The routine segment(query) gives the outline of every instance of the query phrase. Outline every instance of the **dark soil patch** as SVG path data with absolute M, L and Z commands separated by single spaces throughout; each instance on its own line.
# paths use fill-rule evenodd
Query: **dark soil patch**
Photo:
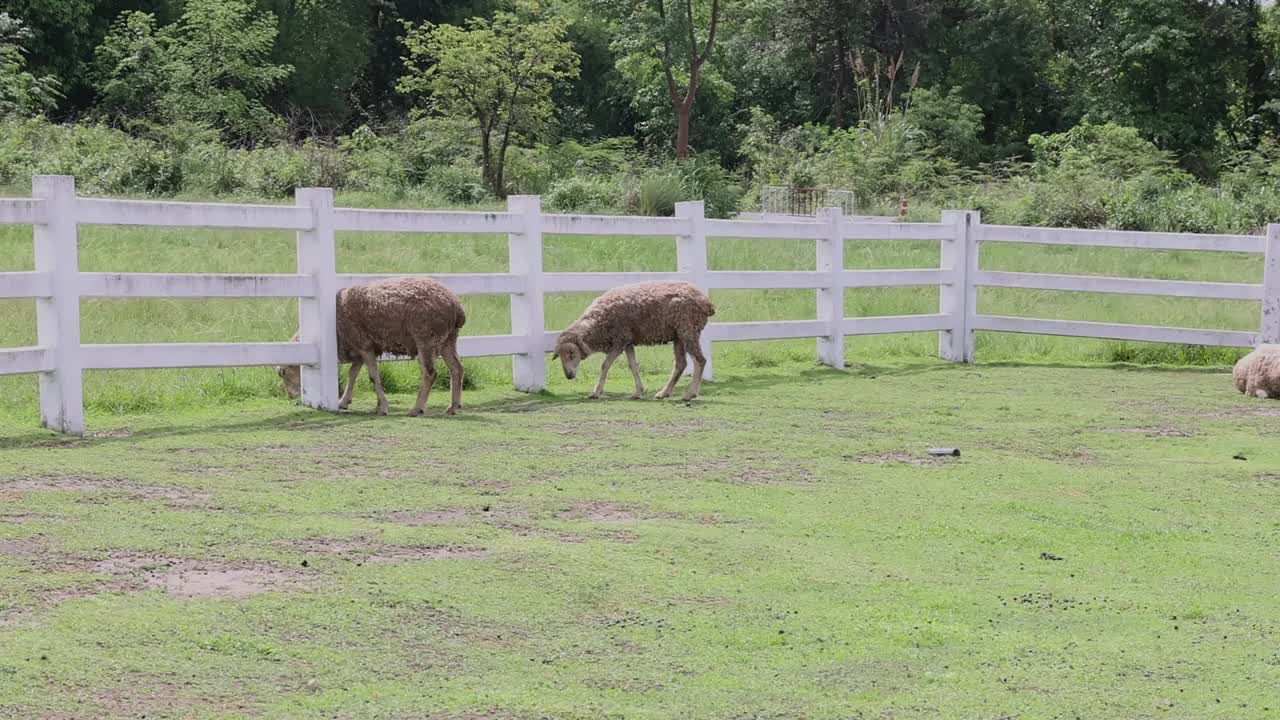
M 16 558 L 27 559 L 35 559 L 49 556 L 48 547 L 42 537 L 36 537 L 13 540 L 0 540 L 0 555 Z
M 1280 417 L 1280 403 L 1270 402 L 1264 405 L 1262 400 L 1258 404 L 1231 408 L 1227 410 L 1200 414 L 1200 416 L 1208 419 L 1223 420 L 1258 417 Z
M 884 452 L 858 456 L 846 456 L 845 459 L 861 463 L 876 464 L 907 464 L 917 466 L 933 466 L 940 465 L 946 462 L 945 458 L 926 455 L 920 455 L 904 452 Z
M 70 477 L 66 478 L 51 478 L 29 479 L 0 482 L 0 499 L 17 499 L 28 493 L 53 492 L 84 493 L 97 493 L 113 495 L 121 495 L 140 500 L 162 502 L 171 507 L 207 507 L 211 498 L 208 494 L 174 486 L 141 485 L 131 482 Z
M 736 484 L 755 485 L 768 485 L 801 484 L 814 482 L 813 474 L 804 469 L 793 466 L 783 466 L 781 467 L 753 467 L 735 475 L 729 481 Z
M 1144 427 L 1118 428 L 1111 431 L 1113 432 L 1142 434 L 1147 437 L 1156 438 L 1183 438 L 1194 437 L 1196 433 L 1189 431 L 1166 426 L 1164 427 Z
M 111 576 L 112 589 L 129 591 L 158 589 L 178 598 L 242 598 L 266 592 L 299 590 L 305 587 L 306 576 L 298 572 L 260 563 L 186 559 L 152 555 L 113 554 L 110 558 L 92 563 L 88 571 Z
M 290 547 L 306 555 L 336 557 L 361 564 L 366 563 L 384 563 L 459 558 L 475 558 L 487 556 L 487 551 L 483 549 L 454 546 L 405 546 L 384 544 L 360 538 L 344 540 L 316 539 L 289 543 Z
M 451 509 L 449 510 L 414 512 L 410 511 L 404 511 L 391 513 L 385 516 L 385 519 L 391 522 L 412 526 L 432 525 L 456 523 L 466 521 L 468 517 L 467 511 L 463 509 Z
M 20 524 L 44 522 L 61 522 L 64 518 L 57 516 L 28 513 L 17 513 L 15 514 L 0 514 L 0 523 Z
M 583 501 L 575 504 L 574 508 L 556 513 L 555 517 L 559 519 L 576 520 L 588 520 L 598 522 L 626 522 L 647 519 L 656 519 L 668 516 L 646 513 L 612 503 L 597 501 Z

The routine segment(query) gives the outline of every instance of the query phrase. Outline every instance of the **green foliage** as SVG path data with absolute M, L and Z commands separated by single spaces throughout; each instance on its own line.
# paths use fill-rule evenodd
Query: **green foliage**
M 258 5 L 272 11 L 279 19 L 279 37 L 273 52 L 275 62 L 292 66 L 294 70 L 285 83 L 291 121 L 296 132 L 311 135 L 323 133 L 348 119 L 352 110 L 353 94 L 361 77 L 367 70 L 371 59 L 373 29 L 369 23 L 370 3 L 366 0 L 258 0 Z
M 592 213 L 616 209 L 620 199 L 619 191 L 615 183 L 607 179 L 588 177 L 569 177 L 553 185 L 544 198 L 548 209 L 559 212 L 574 213 L 581 212 Z
M 53 77 L 45 75 L 35 75 L 27 69 L 27 55 L 22 43 L 32 37 L 30 30 L 17 18 L 4 11 L 0 11 L 0 119 L 12 116 L 29 116 L 50 109 L 58 98 L 58 83 Z
M 963 165 L 972 166 L 988 158 L 989 149 L 982 141 L 981 136 L 983 129 L 983 110 L 978 106 L 964 101 L 959 91 L 954 88 L 946 94 L 927 88 L 918 88 L 911 93 L 908 120 L 924 134 L 925 144 L 935 149 L 940 156 L 949 158 Z
M 425 174 L 423 184 L 435 191 L 449 203 L 470 204 L 479 202 L 490 196 L 480 174 L 475 167 L 469 164 L 454 164 L 431 167 Z
M 674 172 L 665 171 L 645 176 L 639 181 L 636 209 L 637 214 L 648 216 L 669 217 L 674 215 L 675 204 L 688 199 L 682 178 Z
M 1065 132 L 1044 136 L 1033 134 L 1028 140 L 1034 152 L 1034 169 L 1039 172 L 1063 171 L 1068 172 L 1094 172 L 1121 179 L 1133 178 L 1143 174 L 1172 172 L 1174 163 L 1169 153 L 1160 150 L 1151 142 L 1143 138 L 1135 128 L 1117 125 L 1113 123 L 1094 124 L 1086 117 L 1080 124 Z
M 406 25 L 406 71 L 397 88 L 413 98 L 430 98 L 431 110 L 447 116 L 472 118 L 479 129 L 483 175 L 493 193 L 502 197 L 506 191 L 504 174 L 507 149 L 516 141 L 533 138 L 543 132 L 555 114 L 551 94 L 556 82 L 577 76 L 578 59 L 566 37 L 565 23 L 558 17 L 537 18 L 536 7 L 522 15 L 504 11 L 496 12 L 492 21 L 474 17 L 463 27 L 447 25 Z
M 168 80 L 168 50 L 166 40 L 157 33 L 155 15 L 142 12 L 132 12 L 121 15 L 96 52 L 94 75 L 99 96 L 98 108 L 101 113 L 116 121 L 143 120 L 160 121 L 164 116 L 163 110 Z
M 275 16 L 256 12 L 247 0 L 189 0 L 180 21 L 157 30 L 155 17 L 141 12 L 122 15 L 98 50 L 95 74 L 102 112 L 113 117 L 141 119 L 157 123 L 177 121 L 195 122 L 218 128 L 226 138 L 242 143 L 278 137 L 283 125 L 263 101 L 293 72 L 291 66 L 271 64 L 269 58 L 277 33 Z

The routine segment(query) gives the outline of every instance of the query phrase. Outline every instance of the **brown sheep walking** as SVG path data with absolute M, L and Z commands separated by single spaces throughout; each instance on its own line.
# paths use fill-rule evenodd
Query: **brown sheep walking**
M 462 406 L 461 400 L 463 369 L 457 350 L 458 331 L 465 325 L 465 313 L 457 296 L 440 282 L 425 278 L 392 278 L 338 291 L 337 300 L 337 339 L 339 362 L 351 362 L 346 388 L 339 405 L 340 410 L 348 408 L 352 399 L 355 382 L 362 366 L 367 368 L 377 394 L 377 414 L 387 415 L 388 407 L 378 367 L 378 359 L 383 353 L 418 358 L 423 378 L 417 400 L 409 416 L 422 415 L 436 375 L 435 359 L 442 355 L 450 373 L 451 403 L 446 413 L 453 416 Z M 301 394 L 299 366 L 277 368 L 290 398 L 296 398 Z
M 674 367 L 670 380 L 656 398 L 668 398 L 687 365 L 686 353 L 694 358 L 694 373 L 683 399 L 690 400 L 698 396 L 706 361 L 700 345 L 701 333 L 715 310 L 707 295 L 693 285 L 683 282 L 650 282 L 630 285 L 612 289 L 594 300 L 581 317 L 559 335 L 555 356 L 561 360 L 566 378 L 574 379 L 579 363 L 594 352 L 606 352 L 598 383 L 590 397 L 594 399 L 602 395 L 609 368 L 621 353 L 625 353 L 635 382 L 634 400 L 643 396 L 644 390 L 634 349 L 638 345 L 658 345 L 670 342 L 674 344 Z

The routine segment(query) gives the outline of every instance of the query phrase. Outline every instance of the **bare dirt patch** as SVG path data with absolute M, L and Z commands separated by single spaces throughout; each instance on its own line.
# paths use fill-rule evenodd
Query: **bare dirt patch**
M 1217 420 L 1231 420 L 1244 418 L 1265 417 L 1280 417 L 1280 403 L 1272 401 L 1259 401 L 1254 405 L 1242 406 L 1206 413 L 1198 413 L 1198 417 Z
M 555 517 L 559 519 L 574 520 L 588 520 L 598 522 L 624 522 L 648 519 L 657 519 L 668 516 L 642 512 L 638 510 L 607 502 L 595 501 L 584 501 L 575 504 L 573 508 L 556 513 Z
M 947 459 L 926 455 L 922 455 L 899 451 L 891 452 L 876 453 L 859 456 L 846 456 L 846 459 L 861 463 L 872 464 L 907 464 L 917 466 L 935 466 L 944 464 Z
M 243 598 L 266 592 L 289 591 L 303 589 L 306 584 L 306 575 L 298 572 L 260 563 L 186 559 L 152 555 L 114 554 L 109 558 L 92 563 L 88 571 L 110 576 L 112 589 L 130 591 L 158 589 L 178 598 Z
M 1080 491 L 1069 489 L 1057 489 L 1055 493 L 1072 497 L 1085 498 L 1089 497 L 1089 495 Z
M 140 500 L 162 502 L 171 507 L 207 507 L 211 499 L 208 494 L 176 486 L 143 485 L 127 481 L 68 477 L 64 478 L 37 478 L 0 482 L 0 499 L 19 499 L 27 493 L 56 492 L 120 495 Z
M 454 546 L 407 546 L 386 544 L 361 538 L 342 540 L 317 538 L 303 541 L 288 543 L 290 547 L 305 555 L 334 557 L 358 563 L 387 563 L 457 558 L 475 558 L 487 556 L 485 549 Z
M 39 536 L 34 537 L 14 540 L 0 540 L 0 555 L 16 558 L 27 559 L 35 559 L 49 556 L 48 544 Z
M 1112 432 L 1141 434 L 1153 438 L 1187 438 L 1196 436 L 1196 432 L 1165 426 L 1159 427 L 1142 427 L 1120 428 L 1112 430 Z
M 384 517 L 391 522 L 412 526 L 434 525 L 464 522 L 468 519 L 468 512 L 463 509 L 448 509 L 450 510 L 428 511 L 419 512 L 411 511 L 392 512 Z
M 0 523 L 19 524 L 47 522 L 60 522 L 65 519 L 59 516 L 37 514 L 33 513 L 15 513 L 11 514 L 0 514 Z
M 710 429 L 722 431 L 727 428 L 722 424 L 711 426 L 699 419 L 693 419 L 655 424 L 627 420 L 600 418 L 591 418 L 573 422 L 560 422 L 535 426 L 535 429 L 554 433 L 565 437 L 580 436 L 602 437 L 621 431 L 658 438 L 684 436 L 692 432 L 706 431 Z

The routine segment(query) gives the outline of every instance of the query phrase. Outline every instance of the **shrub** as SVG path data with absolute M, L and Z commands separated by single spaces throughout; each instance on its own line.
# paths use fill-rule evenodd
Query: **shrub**
M 546 196 L 546 203 L 549 208 L 563 212 L 594 212 L 615 209 L 619 198 L 616 185 L 608 180 L 575 177 L 571 177 L 553 185 Z
M 430 168 L 424 177 L 425 185 L 435 191 L 448 202 L 458 204 L 475 204 L 488 197 L 488 192 L 481 178 L 478 167 L 473 165 L 455 164 Z
M 641 215 L 663 217 L 673 216 L 676 203 L 687 199 L 682 179 L 678 175 L 666 171 L 641 178 L 637 190 L 636 211 Z

